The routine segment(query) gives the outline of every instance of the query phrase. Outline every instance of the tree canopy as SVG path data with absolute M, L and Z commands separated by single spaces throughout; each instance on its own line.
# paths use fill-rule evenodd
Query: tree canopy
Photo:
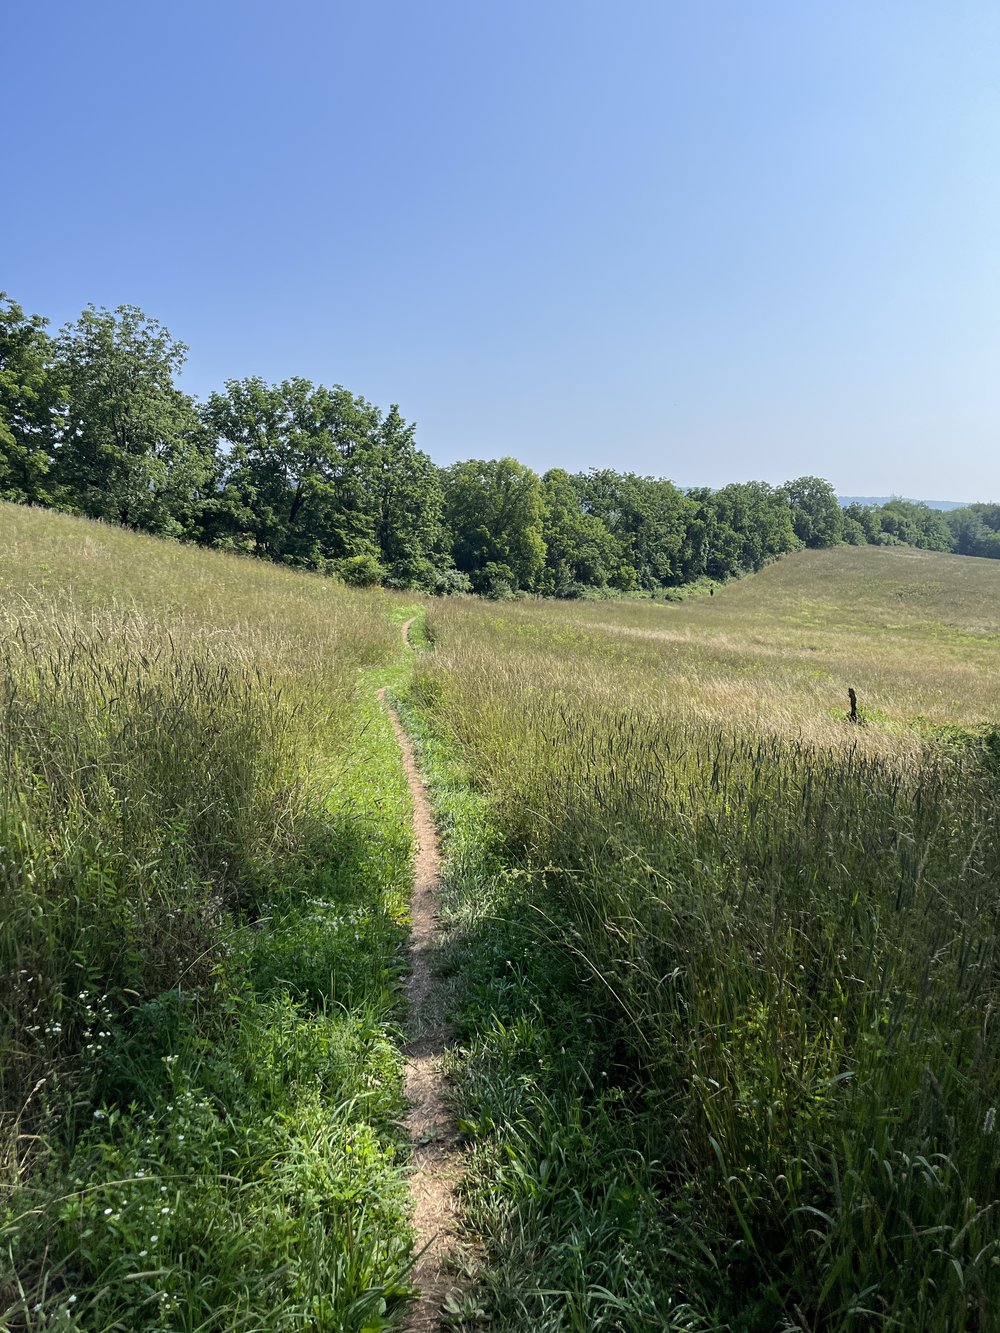
M 494 598 L 526 593 L 563 597 L 625 593 L 656 595 L 700 579 L 722 580 L 751 572 L 792 550 L 840 543 L 905 544 L 1000 559 L 1000 504 L 977 504 L 945 514 L 906 500 L 842 509 L 828 480 L 804 475 L 777 487 L 758 481 L 684 490 L 668 480 L 605 468 L 572 474 L 557 467 L 540 476 L 515 458 L 463 461 L 441 469 L 416 444 L 416 428 L 393 404 L 386 412 L 340 385 L 322 386 L 296 376 L 272 385 L 257 377 L 231 379 L 199 405 L 177 385 L 188 349 L 155 319 L 127 304 L 113 311 L 90 306 L 52 338 L 44 320 L 0 293 L 0 499 L 51 506 L 127 526 L 331 574 L 356 584 L 378 583 L 442 592 L 471 590 Z
M 63 400 L 52 470 L 60 499 L 90 516 L 157 533 L 181 536 L 193 525 L 199 504 L 212 480 L 213 458 L 195 403 L 174 384 L 188 350 L 161 325 L 130 305 L 112 312 L 91 306 L 60 331 L 55 346 L 56 371 Z
M 508 456 L 497 460 L 472 460 L 455 464 L 444 472 L 444 517 L 451 539 L 455 566 L 469 577 L 473 590 L 491 595 L 501 595 L 515 590 L 540 591 L 546 553 L 543 526 L 545 509 L 543 483 L 531 469 Z

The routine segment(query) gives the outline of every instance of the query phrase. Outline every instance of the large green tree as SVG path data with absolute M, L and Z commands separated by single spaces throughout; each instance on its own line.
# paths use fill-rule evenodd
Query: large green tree
M 842 510 L 833 487 L 828 481 L 814 476 L 804 476 L 785 483 L 783 490 L 792 509 L 792 524 L 796 537 L 807 547 L 828 547 L 841 542 L 844 532 L 844 519 Z
M 63 327 L 56 342 L 56 371 L 64 394 L 63 423 L 53 469 L 64 503 L 88 515 L 155 532 L 181 536 L 197 527 L 199 511 L 212 486 L 215 458 L 193 402 L 173 381 L 183 365 L 187 349 L 161 325 L 134 306 L 122 306 L 113 312 L 91 306 L 74 322 Z
M 224 392 L 212 394 L 204 408 L 205 423 L 223 445 L 223 482 L 214 541 L 257 551 L 273 559 L 310 566 L 339 568 L 353 578 L 376 579 L 388 574 L 400 583 L 427 581 L 441 544 L 441 489 L 436 467 L 415 446 L 414 427 L 406 423 L 395 404 L 384 417 L 378 408 L 340 386 L 316 386 L 300 377 L 269 385 L 259 378 L 228 381 Z
M 45 330 L 47 321 L 38 315 L 27 316 L 22 307 L 4 293 L 0 293 L 0 498 L 23 503 L 52 504 L 57 498 L 50 473 L 57 432 L 60 395 L 52 341 Z
M 668 480 L 599 468 L 573 478 L 586 513 L 600 520 L 617 544 L 619 555 L 617 567 L 611 578 L 613 585 L 622 589 L 642 588 L 648 590 L 677 583 L 682 579 L 681 558 L 691 506 L 682 492 Z
M 451 536 L 456 567 L 468 576 L 475 591 L 499 596 L 514 590 L 539 591 L 546 559 L 543 526 L 545 503 L 541 481 L 532 470 L 508 456 L 497 460 L 472 460 L 455 464 L 444 472 L 444 517 Z
M 943 514 L 924 504 L 898 498 L 894 498 L 877 509 L 882 532 L 897 541 L 928 550 L 945 551 L 950 549 L 952 542 L 951 532 Z
M 869 543 L 878 544 L 882 537 L 880 510 L 877 506 L 860 504 L 856 501 L 845 507 L 844 512 L 845 531 L 851 533 L 855 538 L 855 544 Z
M 560 597 L 578 596 L 584 587 L 605 588 L 621 564 L 619 545 L 599 518 L 584 511 L 582 498 L 570 475 L 562 469 L 551 469 L 542 479 L 544 497 L 543 534 L 546 550 L 543 584 L 545 593 Z
M 298 376 L 273 385 L 254 377 L 227 381 L 224 392 L 212 392 L 203 410 L 204 420 L 224 449 L 222 505 L 216 540 L 233 542 L 271 558 L 307 564 L 374 550 L 374 524 L 349 476 L 354 456 L 364 448 L 377 423 L 377 410 L 339 387 L 327 391 Z
M 728 578 L 759 570 L 769 561 L 798 547 L 800 543 L 793 530 L 791 510 L 784 492 L 763 482 L 753 481 L 744 483 L 733 483 L 705 495 L 702 502 L 708 521 L 706 573 L 713 578 Z
M 440 471 L 428 456 L 415 446 L 415 424 L 404 421 L 397 405 L 393 404 L 375 432 L 371 481 L 375 502 L 375 533 L 382 561 L 388 569 L 391 581 L 400 585 L 434 586 L 438 571 L 451 561 L 444 556 L 443 491 Z

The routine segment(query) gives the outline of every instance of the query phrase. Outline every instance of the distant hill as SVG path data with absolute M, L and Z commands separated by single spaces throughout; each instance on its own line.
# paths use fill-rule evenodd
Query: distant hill
M 880 506 L 895 498 L 911 499 L 907 497 L 889 497 L 837 496 L 840 506 L 845 507 L 853 503 L 868 506 Z M 925 505 L 929 508 L 944 511 L 949 511 L 965 507 L 969 502 L 959 502 L 939 500 L 917 500 L 911 502 Z

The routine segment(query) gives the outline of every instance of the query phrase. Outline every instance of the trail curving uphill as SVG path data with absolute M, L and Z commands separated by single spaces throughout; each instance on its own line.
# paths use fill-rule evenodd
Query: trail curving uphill
M 457 1191 L 462 1172 L 462 1156 L 458 1144 L 458 1132 L 448 1101 L 441 1055 L 452 1035 L 436 1001 L 432 962 L 440 931 L 436 908 L 436 891 L 439 885 L 440 853 L 431 809 L 409 739 L 383 688 L 378 694 L 387 709 L 401 753 L 412 800 L 415 847 L 413 892 L 411 902 L 410 975 L 406 988 L 409 1010 L 409 1039 L 405 1053 L 405 1094 L 410 1107 L 404 1120 L 413 1145 L 411 1183 L 414 1205 L 414 1226 L 418 1256 L 412 1275 L 419 1294 L 402 1326 L 406 1333 L 421 1333 L 438 1328 L 445 1298 L 456 1283 L 446 1270 L 454 1255 L 457 1232 Z M 416 616 L 402 625 L 403 641 L 411 647 L 409 633 Z

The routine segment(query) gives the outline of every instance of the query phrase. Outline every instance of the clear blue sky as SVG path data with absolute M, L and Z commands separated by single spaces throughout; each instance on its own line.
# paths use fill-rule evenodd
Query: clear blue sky
M 0 221 L 0 286 L 59 325 L 91 302 L 138 304 L 191 346 L 183 386 L 200 397 L 230 376 L 299 374 L 399 406 L 437 462 L 510 453 L 536 467 L 609 465 L 669 476 L 683 485 L 820 473 L 844 493 L 1000 499 L 1000 7 L 995 0 L 644 0 L 267 0 L 58 0 L 7 6 L 4 19 L 5 189 Z

